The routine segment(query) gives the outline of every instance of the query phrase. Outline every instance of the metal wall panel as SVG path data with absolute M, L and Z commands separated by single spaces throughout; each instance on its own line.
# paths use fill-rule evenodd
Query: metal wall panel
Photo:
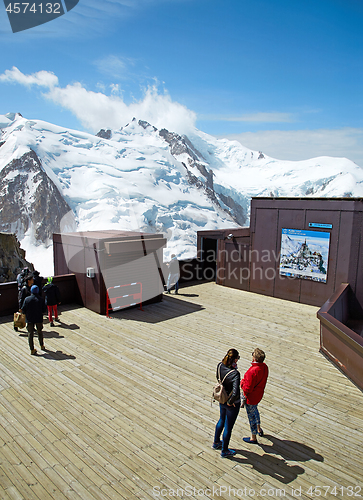
M 161 276 L 163 272 L 159 268 L 162 263 L 162 248 L 167 243 L 162 234 L 145 234 L 137 232 L 123 232 L 112 230 L 108 231 L 93 231 L 77 233 L 54 234 L 54 248 L 55 268 L 58 272 L 66 270 L 75 274 L 79 290 L 84 306 L 98 313 L 105 314 L 106 310 L 106 297 L 105 280 L 110 287 L 115 284 L 128 283 L 142 280 L 145 287 L 143 291 L 143 301 L 156 296 L 161 296 L 163 289 Z M 87 268 L 94 268 L 95 274 L 93 278 L 88 278 L 86 274 Z
M 359 235 L 358 246 L 357 266 L 356 267 L 357 270 L 355 290 L 355 294 L 362 307 L 363 305 L 363 230 L 361 230 Z M 360 213 L 361 221 L 363 218 L 363 213 Z M 362 228 L 363 224 L 363 220 L 360 225 Z
M 92 246 L 84 248 L 84 272 L 83 270 L 84 278 L 84 286 L 85 284 L 84 292 L 85 290 L 84 302 L 84 306 L 100 314 L 103 312 L 102 305 L 101 295 L 102 285 L 102 276 L 99 269 L 98 260 L 97 247 Z M 91 268 L 95 270 L 95 274 L 93 278 L 87 277 L 86 272 L 87 268 Z
M 64 249 L 64 248 L 61 242 L 56 241 L 55 242 L 53 238 L 53 255 L 54 269 L 54 273 L 56 276 L 60 275 L 69 274 L 69 271 L 65 256 Z
M 354 382 L 363 390 L 363 358 L 362 353 L 360 353 L 344 341 L 344 337 L 336 334 L 334 330 L 325 325 L 321 325 L 321 351 L 327 355 L 334 363 L 341 370 Z
M 238 244 L 237 242 L 225 242 L 224 267 L 224 279 L 223 284 L 226 286 L 248 291 L 249 290 L 250 276 L 250 261 L 249 256 L 250 246 Z
M 314 203 L 307 204 L 306 215 L 306 222 L 305 229 L 319 231 L 330 232 L 330 242 L 328 262 L 327 283 L 320 283 L 305 279 L 301 280 L 301 285 L 300 302 L 312 305 L 321 306 L 332 294 L 338 285 L 347 281 L 347 275 L 343 269 L 337 282 L 336 275 L 340 269 L 340 262 L 337 257 L 338 255 L 338 246 L 343 243 L 341 234 L 341 211 L 321 210 L 316 210 Z M 323 228 L 319 229 L 309 228 L 309 223 L 313 223 L 332 224 L 332 229 Z M 348 220 L 347 219 L 346 233 L 342 236 L 346 241 L 350 242 L 350 233 Z M 328 203 L 325 208 L 329 207 Z
M 363 278 L 362 273 L 362 268 L 359 264 L 361 241 L 363 230 L 363 212 L 353 212 L 353 219 L 351 235 L 351 244 L 349 258 L 349 267 L 348 276 L 346 281 L 349 282 L 352 289 L 355 294 L 357 291 L 357 285 L 360 284 Z
M 82 305 L 85 305 L 86 298 L 85 271 L 85 266 L 84 247 L 76 246 L 69 244 L 66 245 L 62 245 L 64 246 L 64 252 L 68 267 L 70 273 L 73 273 L 76 277 L 76 279 L 82 300 Z
M 104 254 L 101 266 L 106 289 L 113 287 L 126 285 L 138 282 L 142 283 L 142 302 L 149 300 L 159 295 L 163 292 L 163 286 L 158 267 L 158 262 L 162 261 L 161 251 L 155 256 L 154 251 L 146 256 L 142 251 L 130 253 L 114 254 L 110 255 Z
M 261 293 L 268 295 L 273 295 L 274 291 L 274 280 L 266 279 L 266 269 L 271 267 L 269 262 L 262 262 L 262 256 L 265 251 L 271 252 L 271 256 L 277 250 L 277 236 L 278 214 L 278 210 L 271 210 L 267 205 L 266 208 L 259 208 L 251 212 L 251 216 L 254 220 L 255 232 L 251 232 L 251 243 L 250 272 L 250 290 L 254 292 Z M 267 271 L 267 276 L 269 276 L 269 271 Z
M 80 298 L 77 284 L 74 274 L 61 276 L 54 276 L 53 283 L 57 285 L 61 294 L 61 304 L 73 304 L 75 303 L 80 304 Z M 18 310 L 18 293 L 17 282 L 12 282 L 8 283 L 0 283 L 0 317 L 12 314 Z
M 250 278 L 249 287 L 250 291 L 313 305 L 321 306 L 342 282 L 349 282 L 356 294 L 360 303 L 363 304 L 363 200 L 358 199 L 294 198 L 253 198 L 251 202 L 250 228 L 238 228 L 227 230 L 198 232 L 198 250 L 200 250 L 202 239 L 218 239 L 219 249 L 225 249 L 230 243 L 225 239 L 229 233 L 246 237 L 250 246 Z M 281 228 L 330 232 L 330 241 L 327 282 L 323 283 L 307 279 L 289 278 L 279 275 L 279 255 L 281 248 Z M 225 256 L 217 261 L 217 283 L 236 288 L 240 287 L 238 276 L 224 272 L 220 268 L 226 269 Z M 319 228 L 309 227 L 309 223 L 331 224 L 333 228 Z M 262 256 L 263 252 L 271 252 L 271 261 L 263 261 Z M 237 236 L 233 241 L 239 245 L 243 242 Z
M 282 228 L 293 229 L 305 229 L 305 210 L 292 208 L 288 209 L 286 208 L 277 210 L 278 212 L 278 219 L 276 245 L 276 254 L 280 255 L 281 247 Z M 274 291 L 274 296 L 285 299 L 292 300 L 298 302 L 300 301 L 301 285 L 301 279 L 287 277 L 279 275 L 280 260 L 275 262 L 276 277 Z

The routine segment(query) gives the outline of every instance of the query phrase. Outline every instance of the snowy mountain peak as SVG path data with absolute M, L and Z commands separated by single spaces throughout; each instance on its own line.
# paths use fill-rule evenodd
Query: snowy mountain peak
M 9 114 L 0 116 L 0 175 L 3 198 L 0 208 L 0 222 L 4 230 L 16 232 L 20 241 L 28 236 L 28 249 L 34 244 L 48 244 L 52 232 L 59 231 L 63 217 L 70 215 L 79 230 L 113 229 L 163 233 L 168 237 L 168 251 L 184 258 L 195 256 L 196 230 L 234 227 L 248 224 L 250 196 L 320 196 L 340 197 L 348 194 L 355 197 L 363 197 L 363 169 L 345 159 L 323 157 L 299 162 L 280 161 L 250 150 L 237 142 L 215 138 L 195 129 L 187 136 L 163 129 L 158 129 L 144 120 L 135 118 L 128 124 L 117 130 L 103 129 L 95 135 L 68 129 L 38 120 L 27 120 L 19 114 Z M 44 219 L 29 216 L 36 204 L 43 208 Z
M 104 130 L 106 129 L 102 129 L 95 135 L 98 137 L 100 137 L 106 139 L 111 139 L 112 135 L 112 131 L 110 129 Z
M 138 134 L 143 135 L 146 133 L 153 133 L 157 131 L 157 130 L 158 129 L 151 125 L 146 121 L 142 120 L 138 120 L 134 117 L 131 122 L 120 128 L 120 132 L 121 132 L 128 135 L 134 134 Z

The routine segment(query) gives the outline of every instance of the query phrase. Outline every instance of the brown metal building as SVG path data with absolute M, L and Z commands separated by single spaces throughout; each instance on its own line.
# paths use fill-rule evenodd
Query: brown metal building
M 251 202 L 250 227 L 215 231 L 198 231 L 198 255 L 202 263 L 203 278 L 216 280 L 217 284 L 321 307 L 317 314 L 320 321 L 320 351 L 326 356 L 356 384 L 363 390 L 363 199 L 253 198 Z M 315 263 L 307 273 L 304 260 Z M 294 251 L 294 237 L 299 242 Z M 322 248 L 321 253 L 315 248 Z
M 198 255 L 202 257 L 204 278 L 211 278 L 214 270 L 216 282 L 222 285 L 264 294 L 307 304 L 321 306 L 343 282 L 349 283 L 359 302 L 363 305 L 363 203 L 362 199 L 292 198 L 253 198 L 251 204 L 250 227 L 216 231 L 198 231 Z M 326 283 L 311 279 L 302 279 L 291 276 L 280 275 L 280 254 L 283 229 L 316 232 L 316 237 L 324 233 L 329 242 Z
M 56 232 L 53 236 L 54 266 L 55 275 L 75 274 L 82 301 L 84 306 L 100 314 L 106 314 L 106 289 L 108 291 L 114 311 L 136 303 L 161 300 L 163 291 L 162 259 L 162 249 L 166 244 L 166 240 L 162 234 L 150 234 L 135 232 L 124 232 L 113 230 L 106 231 L 94 231 L 60 234 Z

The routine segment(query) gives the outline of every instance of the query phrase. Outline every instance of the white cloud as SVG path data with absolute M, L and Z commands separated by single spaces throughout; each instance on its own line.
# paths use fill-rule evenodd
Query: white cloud
M 249 122 L 254 123 L 258 122 L 263 123 L 290 123 L 295 121 L 294 117 L 291 113 L 275 112 L 259 112 L 239 116 L 223 115 L 198 115 L 198 119 L 208 121 L 216 121 L 239 122 Z
M 24 85 L 36 85 L 42 87 L 48 87 L 48 91 L 41 95 L 68 110 L 76 116 L 85 128 L 95 133 L 101 128 L 110 128 L 117 129 L 129 122 L 134 117 L 147 121 L 158 128 L 165 127 L 180 134 L 187 133 L 195 124 L 196 117 L 195 113 L 184 106 L 172 100 L 168 93 L 159 94 L 156 85 L 145 90 L 143 98 L 127 105 L 119 95 L 113 95 L 109 96 L 101 92 L 89 91 L 78 82 L 62 87 L 58 86 L 58 78 L 52 73 L 45 71 L 41 71 L 32 75 L 26 75 L 20 72 L 16 67 L 0 76 L 0 81 L 9 82 L 14 82 Z M 116 91 L 120 92 L 119 86 Z M 114 92 L 117 87 L 113 87 Z
M 129 58 L 122 58 L 114 55 L 110 55 L 104 58 L 96 60 L 94 64 L 101 73 L 112 78 L 122 79 L 129 78 L 130 74 L 130 70 L 129 67 L 134 65 L 134 61 Z
M 326 129 L 310 130 L 301 130 L 285 131 L 275 130 L 224 135 L 223 137 L 233 140 L 237 140 L 246 147 L 255 150 L 260 150 L 270 157 L 286 160 L 300 160 L 307 159 L 319 156 L 326 156 L 345 157 L 353 161 L 363 168 L 363 129 L 355 128 L 344 128 L 335 130 Z
M 140 101 L 130 104 L 126 104 L 121 97 L 114 95 L 108 96 L 102 93 L 97 93 L 87 90 L 79 82 L 63 88 L 55 87 L 45 94 L 47 98 L 69 110 L 75 115 L 86 128 L 94 132 L 106 127 L 116 129 L 131 121 L 133 117 L 147 121 L 158 128 L 164 127 L 179 133 L 187 133 L 194 125 L 196 117 L 195 113 L 178 103 L 172 101 L 168 94 L 159 95 L 156 87 L 148 88 Z
M 14 67 L 10 70 L 6 70 L 0 77 L 0 81 L 4 82 L 17 83 L 27 86 L 31 86 L 33 85 L 51 88 L 54 86 L 58 85 L 58 78 L 54 73 L 46 71 L 41 71 L 28 75 L 23 74 L 18 68 Z
M 117 95 L 121 94 L 122 91 L 119 85 L 120 84 L 111 84 L 110 87 L 112 96 L 113 95 Z

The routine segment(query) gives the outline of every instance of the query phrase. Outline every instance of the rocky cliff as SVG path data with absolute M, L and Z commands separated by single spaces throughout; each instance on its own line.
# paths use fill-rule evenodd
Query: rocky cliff
M 228 214 L 236 224 L 243 226 L 247 220 L 247 215 L 244 209 L 237 201 L 230 197 L 214 191 L 213 179 L 214 173 L 201 153 L 196 149 L 186 135 L 181 136 L 173 132 L 170 132 L 166 129 L 161 129 L 158 134 L 169 144 L 170 152 L 174 158 L 180 161 L 186 170 L 186 173 L 189 184 L 194 185 L 199 189 L 203 190 L 206 195 L 214 205 Z M 139 121 L 138 123 L 145 128 L 145 123 L 150 126 L 147 122 L 143 122 Z
M 29 263 L 25 258 L 25 251 L 21 249 L 18 240 L 14 234 L 0 232 L 0 283 L 15 281 L 17 275 L 23 267 L 28 267 L 32 272 L 34 269 L 33 264 Z
M 71 209 L 53 182 L 45 173 L 38 157 L 34 151 L 30 150 L 19 158 L 13 160 L 4 167 L 0 174 L 0 195 L 1 199 L 0 210 L 0 230 L 10 233 L 16 233 L 18 238 L 22 239 L 29 229 L 33 232 L 32 236 L 36 242 L 47 245 L 51 243 L 53 232 L 59 232 L 61 218 L 68 213 Z

